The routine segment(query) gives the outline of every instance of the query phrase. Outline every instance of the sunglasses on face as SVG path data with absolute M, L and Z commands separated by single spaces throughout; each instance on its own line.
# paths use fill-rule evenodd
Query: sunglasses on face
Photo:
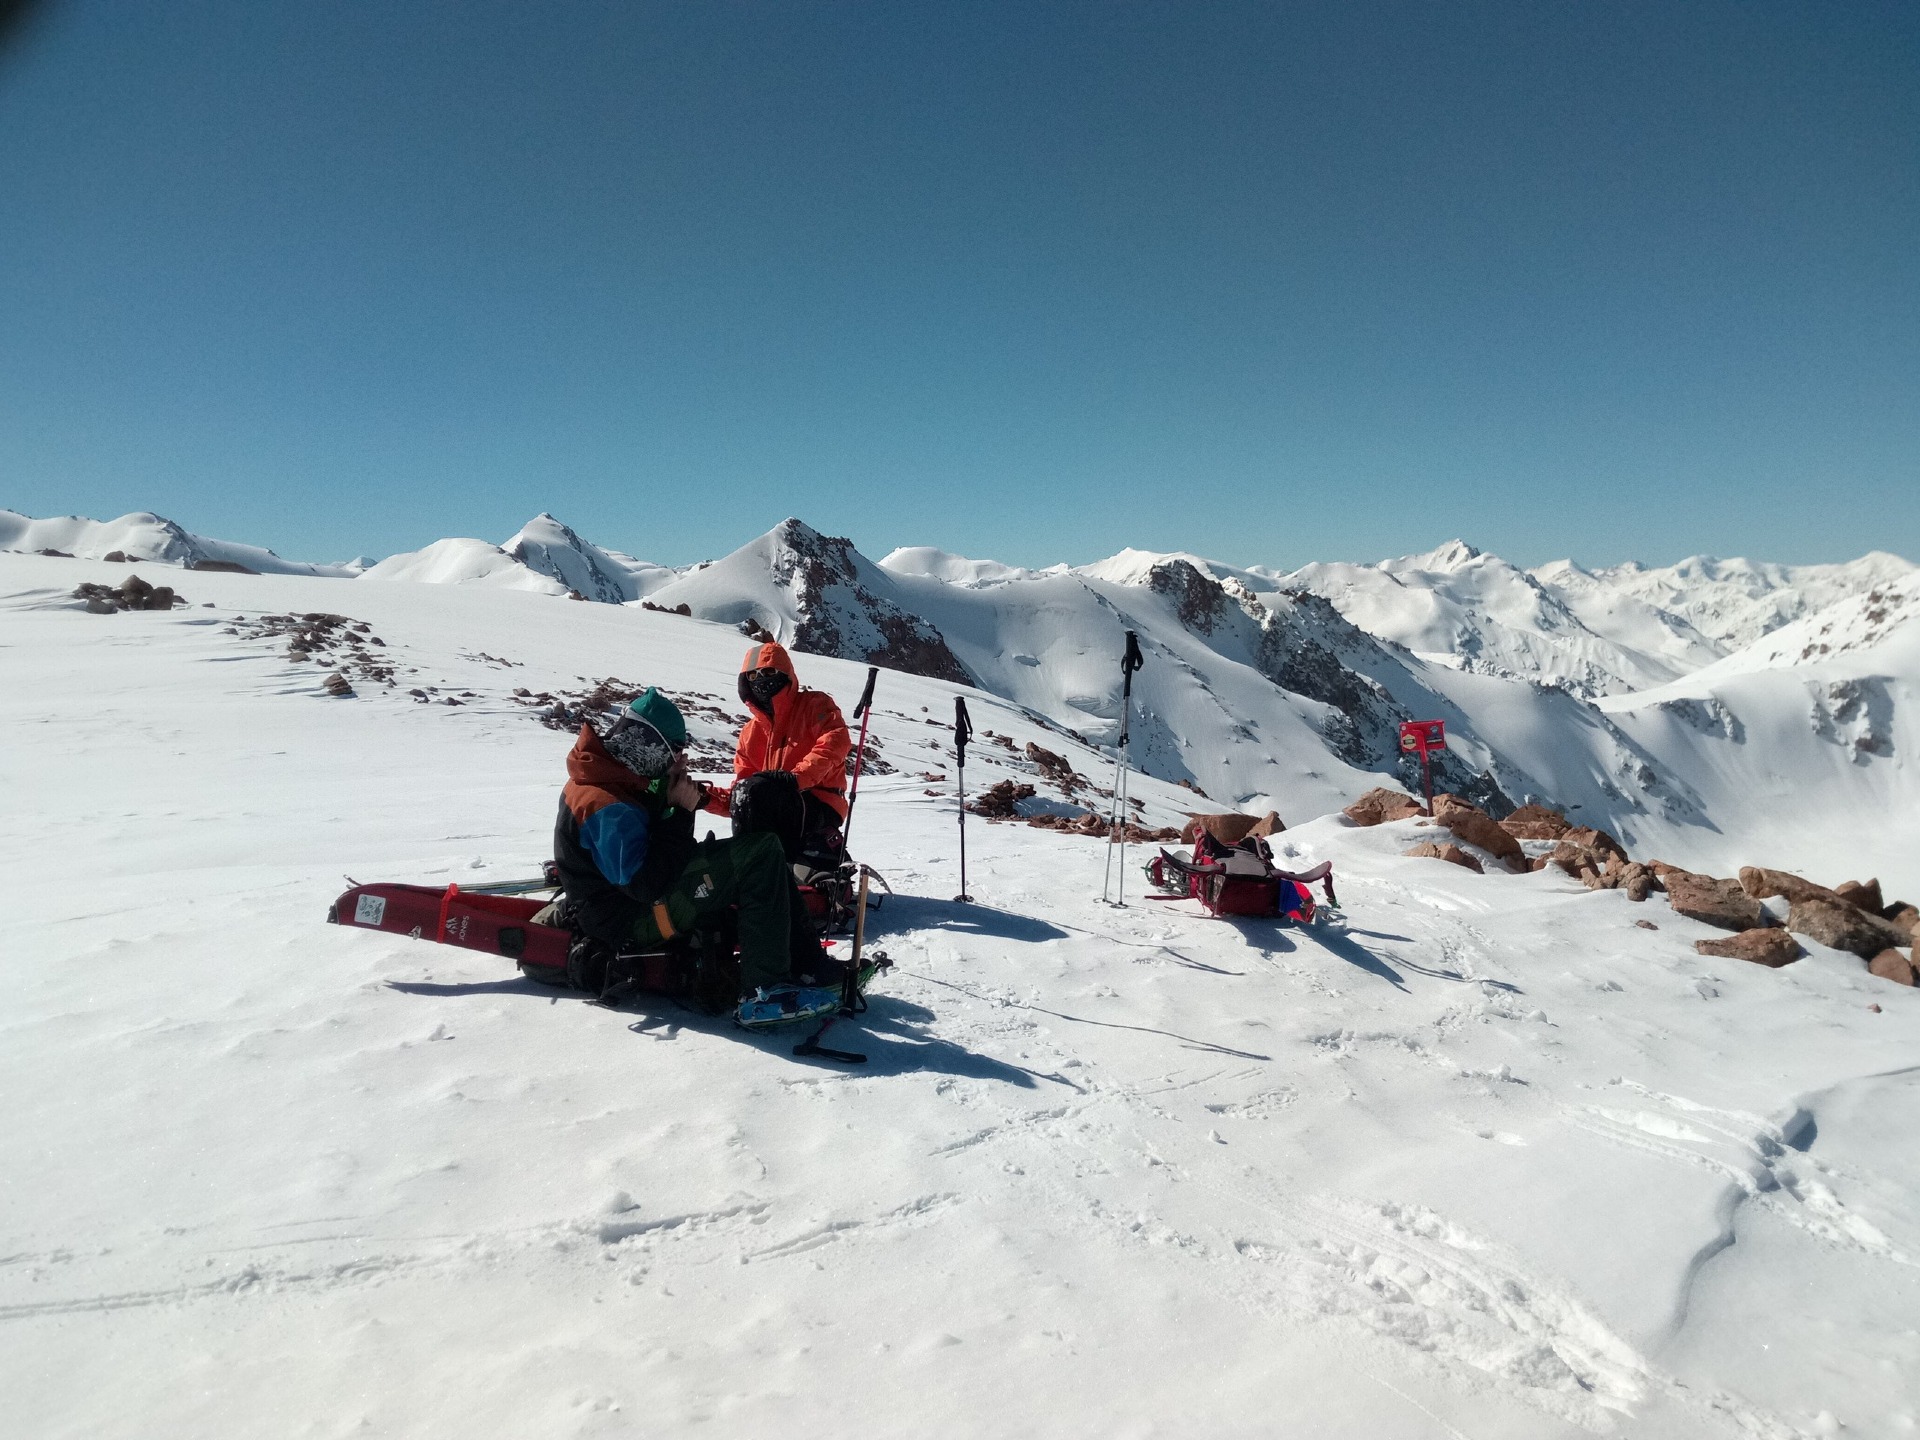
M 740 688 L 743 700 L 764 711 L 770 711 L 774 698 L 790 684 L 790 677 L 781 671 L 773 669 L 760 669 L 742 674 Z

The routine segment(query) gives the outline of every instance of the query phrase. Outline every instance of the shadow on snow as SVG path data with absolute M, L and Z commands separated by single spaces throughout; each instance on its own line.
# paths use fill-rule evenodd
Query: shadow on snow
M 1024 943 L 1037 943 L 1068 938 L 1069 931 L 1049 922 L 975 902 L 944 901 L 922 896 L 892 895 L 869 923 L 868 938 L 876 938 L 882 931 L 929 929 Z
M 627 1027 L 635 1033 L 659 1040 L 676 1039 L 682 1030 L 733 1040 L 770 1055 L 784 1056 L 794 1063 L 846 1074 L 875 1075 L 929 1073 L 1005 1083 L 1032 1089 L 1040 1079 L 1080 1089 L 1064 1076 L 1036 1071 L 988 1057 L 927 1033 L 923 1027 L 934 1018 L 932 1012 L 910 1002 L 883 995 L 870 996 L 868 1011 L 850 1020 L 835 1019 L 823 1042 L 837 1048 L 852 1047 L 869 1058 L 854 1069 L 825 1057 L 791 1055 L 794 1045 L 819 1030 L 818 1022 L 796 1024 L 769 1031 L 749 1031 L 733 1025 L 725 1016 L 713 1016 L 666 996 L 639 994 L 607 1009 L 642 1017 Z M 556 1004 L 568 1001 L 593 1004 L 584 993 L 545 985 L 523 977 L 466 983 L 387 981 L 387 988 L 408 994 L 427 996 L 522 995 Z

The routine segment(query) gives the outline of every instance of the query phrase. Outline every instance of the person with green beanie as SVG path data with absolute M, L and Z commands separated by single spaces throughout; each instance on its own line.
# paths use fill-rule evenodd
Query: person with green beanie
M 789 983 L 797 961 L 818 960 L 819 949 L 777 836 L 766 834 L 695 841 L 694 817 L 707 798 L 707 787 L 689 778 L 684 753 L 689 738 L 683 716 L 671 700 L 652 687 L 635 699 L 603 736 L 584 723 L 567 760 L 569 779 L 562 793 L 553 848 L 565 895 L 561 910 L 572 927 L 614 948 L 652 948 L 694 928 L 718 924 L 736 906 L 743 992 Z

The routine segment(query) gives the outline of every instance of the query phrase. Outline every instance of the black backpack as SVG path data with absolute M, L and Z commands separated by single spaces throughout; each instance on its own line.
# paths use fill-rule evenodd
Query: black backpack
M 778 836 L 789 864 L 800 855 L 805 808 L 797 777 L 788 771 L 765 771 L 743 778 L 732 787 L 729 805 L 733 836 L 738 837 L 768 831 Z

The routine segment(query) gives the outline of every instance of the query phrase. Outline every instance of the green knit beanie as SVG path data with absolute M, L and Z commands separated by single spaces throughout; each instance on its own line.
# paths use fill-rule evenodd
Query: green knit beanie
M 633 717 L 650 725 L 676 750 L 684 748 L 688 741 L 688 732 L 684 719 L 677 706 L 657 689 L 651 687 L 629 704 L 628 711 Z

